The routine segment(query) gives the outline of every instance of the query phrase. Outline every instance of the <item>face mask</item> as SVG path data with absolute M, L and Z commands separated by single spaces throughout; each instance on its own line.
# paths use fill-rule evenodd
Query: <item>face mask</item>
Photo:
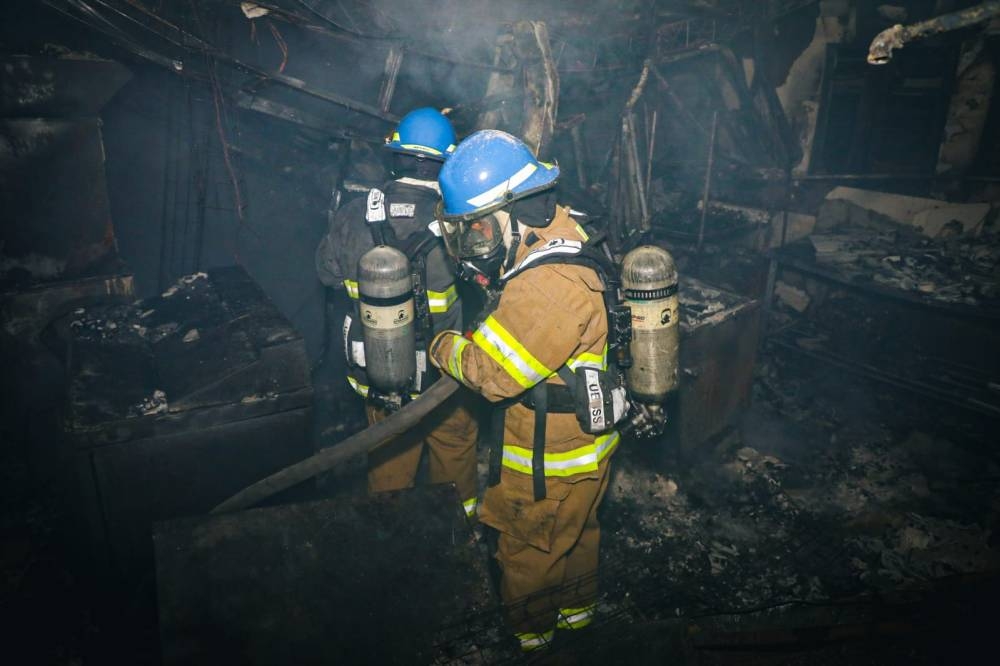
M 510 261 L 519 243 L 519 234 L 512 230 L 512 222 L 504 211 L 497 211 L 480 219 L 468 221 L 452 221 L 442 220 L 440 226 L 449 254 L 456 259 L 459 266 L 458 275 L 467 281 L 485 288 L 495 285 L 505 264 Z
M 453 257 L 459 260 L 473 259 L 490 254 L 498 247 L 503 245 L 503 232 L 499 221 L 495 215 L 489 215 L 483 218 L 469 221 L 457 221 L 441 220 L 440 228 L 448 251 Z

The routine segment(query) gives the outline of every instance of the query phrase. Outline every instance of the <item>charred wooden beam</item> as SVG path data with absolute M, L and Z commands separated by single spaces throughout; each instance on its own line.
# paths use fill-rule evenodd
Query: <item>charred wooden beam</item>
M 512 68 L 507 71 L 492 71 L 488 79 L 485 98 L 508 98 L 514 95 L 515 76 L 512 72 L 514 57 L 512 50 L 513 37 L 510 33 L 498 35 L 494 49 L 494 65 L 499 68 L 506 65 Z M 502 106 L 494 106 L 480 113 L 475 125 L 477 129 L 494 128 L 504 125 L 502 121 L 504 113 Z
M 378 105 L 383 114 L 388 112 L 395 89 L 398 76 L 403 60 L 403 50 L 397 46 L 392 46 L 386 56 L 384 75 L 379 94 L 379 101 Z
M 937 34 L 952 31 L 982 23 L 1000 15 L 1000 0 L 982 3 L 972 7 L 907 26 L 897 24 L 878 34 L 871 43 L 867 60 L 869 64 L 877 65 L 886 64 L 891 60 L 893 51 L 901 48 L 910 42 Z
M 514 25 L 515 51 L 523 64 L 525 92 L 523 121 L 521 127 L 521 137 L 536 155 L 547 155 L 554 132 L 558 109 L 559 87 L 559 77 L 551 51 L 547 27 L 543 21 L 522 21 Z

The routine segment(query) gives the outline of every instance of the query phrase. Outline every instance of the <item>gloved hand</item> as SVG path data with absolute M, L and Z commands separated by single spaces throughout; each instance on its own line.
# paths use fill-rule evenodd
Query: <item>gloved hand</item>
M 447 346 L 444 344 L 450 336 L 461 337 L 461 332 L 453 330 L 446 330 L 437 334 L 432 340 L 427 351 L 433 366 L 444 372 L 447 372 L 447 361 L 442 352 L 442 348 Z

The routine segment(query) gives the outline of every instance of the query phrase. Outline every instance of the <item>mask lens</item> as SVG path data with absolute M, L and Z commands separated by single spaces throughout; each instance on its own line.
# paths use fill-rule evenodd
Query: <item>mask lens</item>
M 449 220 L 439 219 L 439 226 L 447 249 L 450 254 L 455 257 L 460 257 L 460 223 L 448 221 Z
M 502 234 L 496 219 L 491 215 L 487 217 L 464 223 L 461 246 L 461 256 L 465 257 L 480 256 L 487 254 L 499 245 L 502 240 Z

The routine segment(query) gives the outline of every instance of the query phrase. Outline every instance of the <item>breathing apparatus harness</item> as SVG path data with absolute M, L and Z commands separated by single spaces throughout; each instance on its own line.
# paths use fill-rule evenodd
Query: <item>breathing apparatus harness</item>
M 369 192 L 366 211 L 366 222 L 375 246 L 385 245 L 401 251 L 409 259 L 412 273 L 417 362 L 417 375 L 414 379 L 414 390 L 419 391 L 430 385 L 440 377 L 439 371 L 427 362 L 427 348 L 433 336 L 433 327 L 427 290 L 427 257 L 434 248 L 437 236 L 427 227 L 408 236 L 402 241 L 398 239 L 386 212 L 385 194 L 379 188 L 372 188 Z M 369 390 L 368 399 L 388 411 L 395 411 L 412 399 L 408 391 L 398 395 L 386 395 L 372 386 Z M 412 217 L 413 211 L 411 207 L 407 214 Z M 409 208 L 414 204 L 400 204 Z M 390 203 L 389 212 L 395 207 Z
M 532 452 L 532 472 L 534 497 L 537 502 L 546 496 L 544 465 L 544 455 L 547 413 L 574 413 L 582 430 L 592 435 L 607 432 L 628 415 L 630 409 L 624 372 L 631 364 L 630 342 L 632 337 L 630 308 L 623 303 L 619 271 L 609 255 L 603 235 L 594 233 L 586 242 L 555 238 L 529 253 L 522 261 L 501 275 L 495 285 L 490 285 L 488 292 L 491 296 L 478 324 L 495 308 L 505 283 L 529 270 L 546 265 L 578 265 L 594 270 L 604 285 L 603 297 L 607 319 L 607 368 L 597 368 L 582 366 L 574 370 L 564 365 L 556 371 L 566 386 L 555 385 L 543 380 L 517 398 L 494 405 L 487 434 L 490 446 L 489 486 L 496 485 L 500 480 L 505 412 L 515 402 L 535 411 Z M 507 255 L 512 257 L 521 239 L 515 222 L 511 249 Z M 538 240 L 530 230 L 524 240 L 531 245 Z

